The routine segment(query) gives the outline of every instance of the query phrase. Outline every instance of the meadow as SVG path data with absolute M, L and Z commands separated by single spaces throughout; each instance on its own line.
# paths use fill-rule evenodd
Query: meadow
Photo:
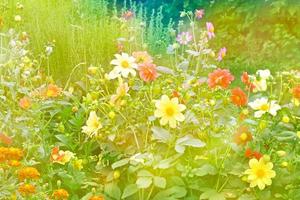
M 292 200 L 300 199 L 300 148 L 300 107 L 299 32 L 298 3 L 286 0 L 262 1 L 250 5 L 244 1 L 230 1 L 202 2 L 184 1 L 183 8 L 176 13 L 171 5 L 179 5 L 177 0 L 170 4 L 161 0 L 160 7 L 154 6 L 157 2 L 90 0 L 68 0 L 64 1 L 48 0 L 1 0 L 0 5 L 0 150 L 0 200 L 17 199 L 39 200 L 43 199 L 72 200 L 181 200 L 260 200 L 265 199 Z

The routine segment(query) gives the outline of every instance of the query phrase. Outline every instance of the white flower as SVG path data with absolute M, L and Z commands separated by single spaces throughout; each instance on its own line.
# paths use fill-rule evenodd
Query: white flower
M 90 112 L 88 120 L 86 122 L 86 126 L 83 126 L 82 128 L 82 132 L 87 134 L 90 137 L 96 136 L 98 135 L 98 131 L 102 128 L 102 126 L 97 115 L 95 111 L 91 111 L 93 112 Z
M 51 55 L 53 51 L 53 47 L 49 45 L 47 47 L 46 45 L 45 52 L 47 56 L 50 56 Z
M 255 78 L 253 82 L 254 87 L 255 86 L 253 91 L 255 92 L 262 91 L 266 91 L 267 89 L 267 83 L 266 79 L 262 79 L 258 80 Z
M 268 79 L 271 77 L 271 74 L 269 70 L 267 69 L 265 70 L 259 70 L 256 72 L 257 76 L 258 74 L 260 78 L 263 79 L 267 80 Z
M 137 75 L 136 74 L 135 68 L 136 70 L 138 66 L 135 62 L 135 58 L 125 53 L 120 54 L 115 54 L 116 59 L 112 60 L 110 64 L 115 65 L 114 69 L 109 73 L 109 79 L 114 79 L 120 76 L 120 75 L 126 78 L 127 78 L 130 73 L 133 76 Z
M 264 114 L 266 113 L 270 113 L 272 116 L 276 116 L 277 112 L 277 111 L 281 109 L 280 105 L 277 104 L 274 100 L 269 102 L 267 98 L 259 98 L 261 99 L 257 99 L 253 102 L 250 102 L 249 105 L 252 109 L 257 110 L 254 114 L 254 117 L 259 118 Z

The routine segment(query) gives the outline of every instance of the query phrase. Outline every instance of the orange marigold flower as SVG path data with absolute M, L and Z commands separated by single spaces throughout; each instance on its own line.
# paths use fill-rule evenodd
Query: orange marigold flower
M 89 199 L 90 200 L 104 200 L 104 197 L 100 196 L 94 196 Z
M 244 106 L 248 103 L 248 99 L 247 96 L 242 89 L 238 88 L 236 88 L 231 90 L 231 99 L 232 103 L 238 106 Z
M 68 199 L 69 195 L 69 193 L 64 189 L 58 189 L 54 191 L 52 195 L 54 199 L 59 200 L 64 200 Z
M 138 69 L 139 70 L 139 74 L 141 79 L 146 82 L 150 82 L 155 80 L 158 76 L 157 70 L 156 69 L 156 65 L 151 63 L 144 63 L 146 64 L 141 64 Z
M 19 106 L 23 109 L 27 109 L 30 108 L 31 104 L 31 102 L 29 98 L 28 97 L 24 97 L 22 98 L 21 98 L 19 102 Z
M 14 167 L 18 167 L 22 164 L 17 160 L 11 160 L 7 163 L 11 166 Z
M 8 149 L 7 158 L 7 159 L 12 160 L 20 160 L 23 156 L 23 151 L 21 149 L 12 147 Z
M 1 142 L 7 145 L 11 145 L 12 143 L 12 138 L 3 133 L 0 133 L 0 142 Z
M 28 184 L 24 184 L 20 185 L 18 189 L 19 193 L 21 193 L 22 196 L 26 196 L 34 194 L 36 191 L 36 189 L 34 185 Z
M 20 181 L 27 179 L 38 179 L 40 176 L 40 174 L 36 168 L 32 167 L 26 167 L 24 168 L 19 170 L 18 172 L 18 176 L 19 180 L 22 180 Z
M 61 93 L 62 89 L 58 87 L 59 86 L 53 84 L 49 84 L 47 88 L 46 87 L 45 97 L 49 98 L 54 97 L 58 97 Z
M 300 85 L 296 86 L 295 89 L 294 87 L 292 92 L 294 97 L 294 98 L 299 99 L 300 99 Z
M 246 126 L 240 126 L 237 130 L 237 131 L 234 136 L 234 140 L 236 144 L 240 145 L 244 145 L 248 142 L 252 140 L 252 135 L 249 130 Z
M 135 62 L 140 65 L 140 64 L 151 63 L 153 62 L 152 58 L 148 53 L 147 51 L 140 51 L 136 52 L 133 52 L 132 55 L 135 59 Z
M 0 147 L 0 162 L 2 162 L 6 161 L 6 157 L 7 157 L 9 149 L 5 147 Z
M 226 88 L 227 88 L 234 79 L 234 78 L 233 74 L 232 76 L 229 70 L 225 69 L 217 69 L 208 75 L 208 84 L 210 88 L 214 88 L 218 86 L 219 86 L 225 89 Z

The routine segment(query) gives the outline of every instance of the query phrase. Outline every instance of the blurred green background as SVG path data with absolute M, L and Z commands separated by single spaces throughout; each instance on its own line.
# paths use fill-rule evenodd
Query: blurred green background
M 200 8 L 205 9 L 205 16 L 201 21 L 205 28 L 205 22 L 209 21 L 213 23 L 215 27 L 216 38 L 210 42 L 215 50 L 226 46 L 228 53 L 221 67 L 228 67 L 236 75 L 246 70 L 250 72 L 263 68 L 268 68 L 273 71 L 293 69 L 300 69 L 300 0 L 216 0 L 212 1 L 200 0 L 105 0 L 0 0 L 0 15 L 4 18 L 4 31 L 12 27 L 20 31 L 25 31 L 30 34 L 32 50 L 37 53 L 44 50 L 46 44 L 55 40 L 54 52 L 45 65 L 50 65 L 53 76 L 62 82 L 66 79 L 74 67 L 80 63 L 86 63 L 75 73 L 75 78 L 81 78 L 81 71 L 86 69 L 89 65 L 101 66 L 105 69 L 109 68 L 109 62 L 117 51 L 117 38 L 135 36 L 134 46 L 128 47 L 133 50 L 138 50 L 142 49 L 141 41 L 147 44 L 147 48 L 152 55 L 156 55 L 156 61 L 160 64 L 169 65 L 164 60 L 167 46 L 174 41 L 174 36 L 170 36 L 170 29 L 177 30 L 177 26 L 181 19 L 179 15 L 181 10 L 192 11 Z M 125 10 L 134 10 L 136 18 L 135 22 L 131 22 L 128 27 L 123 27 L 121 22 L 115 17 L 120 17 Z M 13 19 L 16 14 L 22 16 L 23 21 L 16 24 Z M 24 4 L 24 9 L 15 9 L 18 2 Z M 138 24 L 145 22 L 145 27 L 143 31 Z M 136 27 L 136 30 L 130 30 L 130 26 Z

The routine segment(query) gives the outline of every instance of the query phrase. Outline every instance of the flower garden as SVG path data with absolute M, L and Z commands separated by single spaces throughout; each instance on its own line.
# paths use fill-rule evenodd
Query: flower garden
M 0 199 L 20 199 L 39 200 L 44 199 L 75 200 L 79 199 L 88 200 L 197 200 L 201 199 L 216 200 L 241 200 L 270 199 L 295 200 L 300 199 L 300 71 L 294 70 L 273 71 L 265 67 L 251 73 L 241 67 L 239 73 L 232 73 L 230 68 L 224 64 L 228 48 L 221 46 L 215 49 L 210 45 L 217 36 L 213 22 L 206 19 L 204 10 L 184 11 L 179 13 L 186 23 L 170 34 L 171 41 L 162 55 L 157 55 L 149 50 L 146 39 L 140 37 L 144 24 L 133 10 L 127 9 L 115 13 L 111 19 L 125 32 L 116 38 L 108 63 L 78 62 L 72 69 L 64 80 L 53 78 L 51 71 L 51 59 L 60 43 L 49 39 L 39 51 L 32 50 L 34 41 L 30 33 L 23 29 L 24 18 L 21 13 L 27 8 L 21 3 L 13 4 L 13 18 L 0 16 L 1 43 L 0 66 L 0 96 L 1 100 L 0 125 Z M 140 31 L 132 33 L 132 28 Z M 86 54 L 78 54 L 84 58 Z

